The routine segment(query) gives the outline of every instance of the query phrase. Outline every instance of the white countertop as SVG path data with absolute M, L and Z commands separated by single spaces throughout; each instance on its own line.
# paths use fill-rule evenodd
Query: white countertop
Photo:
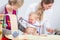
M 15 38 L 17 40 L 17 39 L 21 40 L 19 39 L 23 39 L 34 40 L 38 40 L 36 39 L 41 40 L 60 40 L 60 36 L 58 35 L 48 35 L 44 36 L 40 35 L 42 36 L 38 36 L 26 35 L 22 35 Z M 14 37 L 11 35 L 7 35 L 9 36 L 5 35 L 7 38 L 14 39 Z

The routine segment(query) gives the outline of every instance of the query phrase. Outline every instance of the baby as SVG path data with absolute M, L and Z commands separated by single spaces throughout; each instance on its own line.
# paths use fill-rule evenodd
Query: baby
M 35 25 L 36 29 L 37 27 L 37 31 L 40 35 L 40 30 L 41 26 L 39 21 L 39 17 L 36 12 L 31 12 L 29 15 L 28 22 L 33 25 Z

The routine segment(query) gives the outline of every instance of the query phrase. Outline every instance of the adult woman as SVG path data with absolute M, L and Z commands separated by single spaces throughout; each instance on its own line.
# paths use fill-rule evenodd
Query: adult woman
M 42 21 L 43 19 L 43 12 L 46 10 L 50 9 L 54 2 L 54 0 L 42 0 L 40 5 L 38 7 L 36 11 L 38 16 L 39 16 L 39 21 Z M 46 28 L 47 31 L 50 32 L 49 34 L 53 34 L 53 29 L 52 28 L 50 29 Z M 45 28 L 42 27 L 42 32 Z M 48 24 L 46 23 L 45 22 L 46 25 L 45 26 Z M 48 31 L 49 29 L 51 31 Z M 42 33 L 44 33 L 43 31 Z M 49 24 L 49 26 L 50 26 L 50 25 Z M 45 31 L 45 33 L 46 33 L 46 32 Z M 47 30 L 47 29 L 48 29 L 48 30 Z
M 17 12 L 19 7 L 20 8 L 23 5 L 24 0 L 8 0 L 8 4 L 5 5 L 0 8 L 0 13 L 3 13 L 3 14 L 15 14 L 17 16 Z M 5 16 L 5 22 L 7 24 L 7 27 L 6 27 L 8 30 L 6 30 L 5 28 L 3 29 L 3 34 L 5 34 L 6 33 L 6 31 L 10 32 L 9 30 L 11 30 L 10 19 L 9 19 L 9 16 L 7 15 Z M 2 40 L 8 40 L 3 37 Z M 6 31 L 5 30 L 6 30 Z M 5 33 L 4 33 L 5 32 Z
M 51 8 L 54 2 L 54 0 L 41 0 L 41 3 L 37 4 L 30 5 L 28 9 L 28 12 L 27 12 L 28 13 L 28 12 L 36 12 L 39 17 L 40 24 L 43 26 L 46 24 L 43 22 L 43 15 L 45 10 L 47 10 Z M 42 28 L 42 30 L 40 31 L 40 33 L 46 33 L 44 32 L 45 31 L 45 28 Z M 50 32 L 52 32 L 51 30 Z M 46 23 L 47 26 L 47 23 Z M 29 8 L 31 8 L 29 9 Z M 28 15 L 28 14 L 27 15 Z M 43 30 L 44 30 L 44 31 Z

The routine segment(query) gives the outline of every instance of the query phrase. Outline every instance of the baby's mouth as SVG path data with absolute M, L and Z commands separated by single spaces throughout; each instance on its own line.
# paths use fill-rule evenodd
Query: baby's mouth
M 34 24 L 32 23 L 34 22 L 30 21 L 27 23 Z

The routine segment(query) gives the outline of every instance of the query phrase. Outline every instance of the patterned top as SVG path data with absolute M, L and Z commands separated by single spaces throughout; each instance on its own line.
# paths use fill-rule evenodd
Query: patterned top
M 6 28 L 10 30 L 11 30 L 11 28 L 10 19 L 8 15 L 6 15 L 6 21 L 7 27 Z M 5 14 L 8 14 L 8 12 L 5 6 Z M 11 13 L 16 15 L 16 10 L 12 10 L 14 11 Z

